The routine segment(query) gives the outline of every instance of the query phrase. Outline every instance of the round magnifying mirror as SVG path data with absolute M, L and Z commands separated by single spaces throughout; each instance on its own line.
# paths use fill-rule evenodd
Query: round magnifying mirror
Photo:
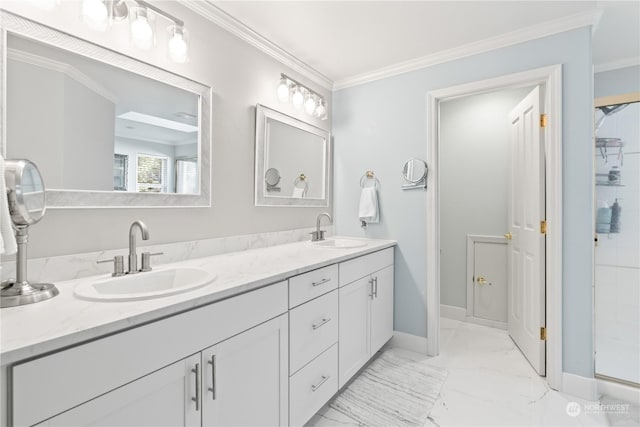
M 275 186 L 279 183 L 280 179 L 281 178 L 278 170 L 274 168 L 270 168 L 266 171 L 265 176 L 265 182 L 270 186 Z
M 35 224 L 44 216 L 46 208 L 46 203 L 44 182 L 36 165 L 30 161 L 21 159 L 22 160 L 5 160 L 5 176 L 11 219 L 15 226 L 27 226 Z
M 428 168 L 426 163 L 422 160 L 413 158 L 406 161 L 403 166 L 402 170 L 403 178 L 410 183 L 417 184 L 425 180 L 427 176 Z

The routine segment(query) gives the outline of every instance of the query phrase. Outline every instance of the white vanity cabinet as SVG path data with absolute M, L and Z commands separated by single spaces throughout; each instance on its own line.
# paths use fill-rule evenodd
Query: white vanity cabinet
M 288 410 L 288 347 L 287 281 L 285 281 L 183 313 L 19 364 L 12 366 L 12 426 L 35 425 L 128 425 L 234 425 L 233 418 L 255 426 L 254 419 L 270 425 L 286 425 Z M 210 397 L 211 379 L 214 372 L 219 376 L 214 387 L 219 404 Z M 217 370 L 211 372 L 208 362 L 215 354 Z
M 340 281 L 339 296 L 340 303 L 339 310 L 339 387 L 343 387 L 358 371 L 393 335 L 393 286 L 394 282 L 393 267 L 393 247 L 342 263 L 339 270 Z
M 163 318 L 149 317 L 147 321 L 100 337 L 97 327 L 74 337 L 75 341 L 60 350 L 32 358 L 23 358 L 6 366 L 9 414 L 0 424 L 10 426 L 68 427 L 73 426 L 302 426 L 391 338 L 393 327 L 393 247 L 352 258 L 340 256 L 331 264 L 307 272 L 276 283 L 198 307 L 174 312 Z

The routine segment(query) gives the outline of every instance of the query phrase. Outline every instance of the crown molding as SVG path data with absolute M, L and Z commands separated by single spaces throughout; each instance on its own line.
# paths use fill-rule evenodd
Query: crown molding
M 467 57 L 505 47 L 583 27 L 591 26 L 593 34 L 602 15 L 602 10 L 589 11 L 553 20 L 524 28 L 497 36 L 480 40 L 457 47 L 392 65 L 336 81 L 333 89 L 338 90 L 397 75 Z
M 208 1 L 198 0 L 178 0 L 181 4 L 248 43 L 263 52 L 315 83 L 328 90 L 333 90 L 334 82 L 329 78 L 297 58 L 277 45 L 250 28 L 246 25 L 218 7 Z
M 640 66 L 640 56 L 636 57 L 631 57 L 605 63 L 598 64 L 594 65 L 594 72 L 597 73 L 625 68 L 630 67 L 636 66 Z
M 64 74 L 73 80 L 84 86 L 95 93 L 115 104 L 117 103 L 117 96 L 96 81 L 69 64 L 13 48 L 7 48 L 7 59 L 18 61 Z

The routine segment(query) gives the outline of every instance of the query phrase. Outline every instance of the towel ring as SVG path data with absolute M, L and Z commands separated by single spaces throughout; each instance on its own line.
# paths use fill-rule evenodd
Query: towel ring
M 360 184 L 361 188 L 365 188 L 366 184 L 368 180 L 373 180 L 373 186 L 377 188 L 380 184 L 380 182 L 377 177 L 376 178 L 373 171 L 368 171 L 360 177 Z
M 303 196 L 306 196 L 308 188 L 308 185 L 307 178 L 304 173 L 301 173 L 294 181 L 294 187 L 299 188 L 303 188 Z M 301 181 L 304 185 L 303 187 L 298 187 L 298 185 Z

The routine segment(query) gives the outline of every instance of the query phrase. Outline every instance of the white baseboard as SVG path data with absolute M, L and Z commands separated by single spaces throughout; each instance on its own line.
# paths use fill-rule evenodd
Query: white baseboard
M 440 307 L 440 313 L 441 317 L 444 317 L 456 320 L 462 321 L 466 321 L 466 309 L 464 308 L 452 306 L 441 304 Z
M 390 341 L 389 344 L 390 347 L 406 349 L 412 351 L 423 354 L 427 354 L 427 338 L 414 335 L 397 331 L 393 331 L 393 336 Z
M 565 372 L 563 372 L 562 381 L 562 392 L 574 396 L 590 401 L 596 401 L 599 399 L 598 388 L 598 384 L 595 378 L 589 378 Z
M 600 395 L 605 395 L 628 402 L 640 402 L 640 388 L 629 385 L 623 384 L 613 381 L 597 378 L 597 390 Z

